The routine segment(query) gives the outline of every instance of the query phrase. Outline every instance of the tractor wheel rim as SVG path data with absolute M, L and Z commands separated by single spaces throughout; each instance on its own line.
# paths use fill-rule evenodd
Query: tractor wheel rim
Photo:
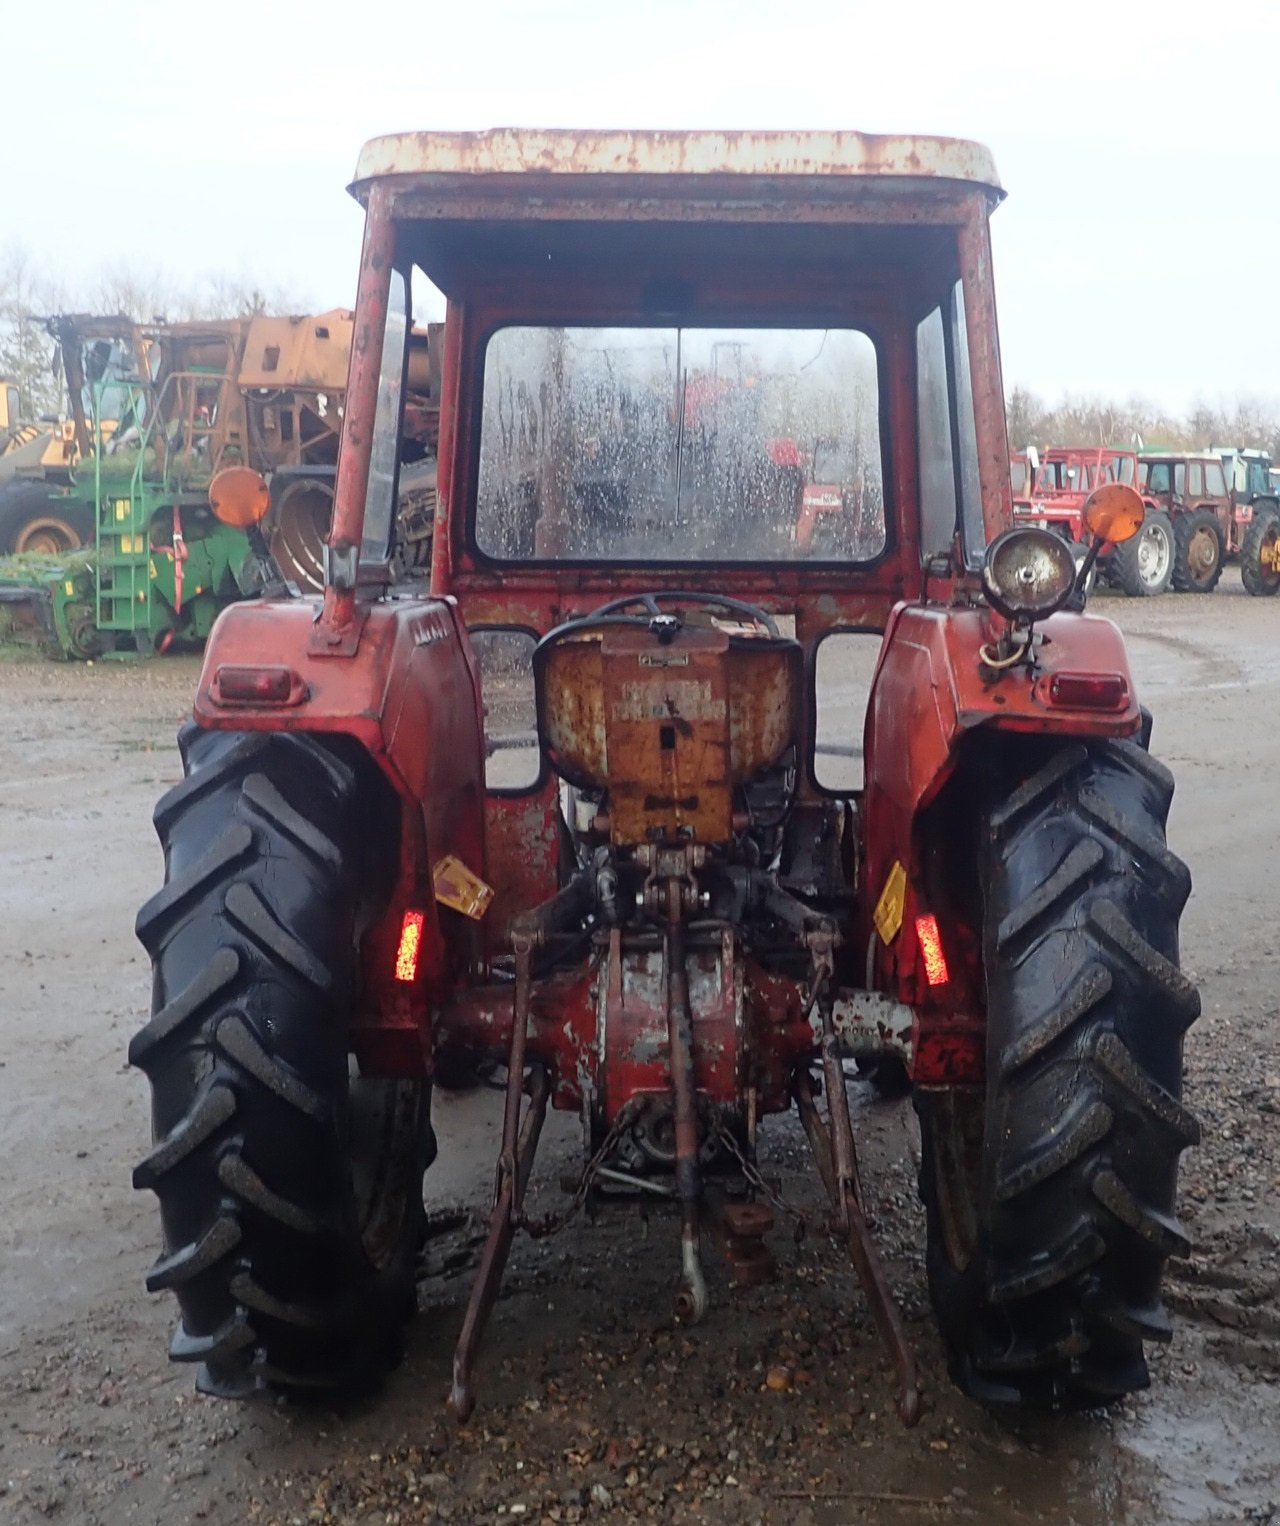
M 1188 561 L 1193 573 L 1201 577 L 1208 575 L 1215 569 L 1218 560 L 1216 536 L 1206 527 L 1202 527 L 1193 535 L 1188 551 Z
M 1171 553 L 1168 538 L 1161 526 L 1152 525 L 1144 529 L 1138 548 L 1138 563 L 1139 573 L 1144 583 L 1153 585 L 1162 581 L 1168 569 Z
M 81 539 L 73 527 L 66 521 L 55 516 L 36 519 L 25 525 L 15 541 L 15 551 L 19 553 L 37 553 L 55 555 L 80 548 Z

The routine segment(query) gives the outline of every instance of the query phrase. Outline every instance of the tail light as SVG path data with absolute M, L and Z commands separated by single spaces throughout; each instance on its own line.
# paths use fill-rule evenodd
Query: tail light
M 425 917 L 423 911 L 410 909 L 405 911 L 395 959 L 395 978 L 398 982 L 412 983 L 416 976 L 421 948 Z
M 937 987 L 949 983 L 949 972 L 936 919 L 933 915 L 922 915 L 914 919 L 917 939 L 923 957 L 926 980 L 930 987 Z
M 275 665 L 222 665 L 217 668 L 209 691 L 215 703 L 227 705 L 245 704 L 282 706 L 297 705 L 305 696 L 305 686 L 298 674 L 288 667 Z
M 1112 711 L 1122 709 L 1127 703 L 1129 695 L 1128 683 L 1121 674 L 1112 673 L 1063 672 L 1052 675 L 1048 689 L 1050 703 L 1062 707 Z

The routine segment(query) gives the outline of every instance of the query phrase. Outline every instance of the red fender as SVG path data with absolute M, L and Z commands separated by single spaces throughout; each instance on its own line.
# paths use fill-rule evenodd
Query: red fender
M 952 775 L 962 737 L 981 726 L 1063 737 L 1132 736 L 1142 723 L 1121 634 L 1109 619 L 1077 613 L 1059 613 L 1038 625 L 1034 663 L 996 673 L 979 660 L 982 647 L 997 640 L 1004 624 L 986 608 L 899 605 L 890 616 L 871 690 L 865 732 L 866 778 L 864 804 L 866 915 L 860 929 L 861 948 L 870 949 L 879 986 L 913 1007 L 978 1020 L 978 948 L 954 946 L 963 933 L 946 917 L 941 926 L 953 945 L 947 950 L 951 979 L 943 988 L 929 987 L 915 928 L 915 915 L 936 910 L 925 903 L 915 823 Z M 1117 680 L 1113 701 L 1104 710 L 1061 701 L 1075 697 L 1053 681 L 1060 675 L 1095 675 Z M 906 870 L 906 891 L 899 922 L 887 942 L 876 933 L 871 916 L 897 864 Z
M 404 803 L 398 885 L 383 921 L 366 932 L 362 952 L 365 975 L 360 1026 L 369 1030 L 365 1058 L 377 1069 L 420 1071 L 427 1065 L 428 1014 L 457 974 L 456 961 L 471 945 L 463 917 L 436 904 L 432 883 L 433 867 L 448 854 L 485 878 L 484 763 L 478 671 L 464 627 L 451 598 L 382 602 L 369 606 L 354 653 L 336 656 L 317 655 L 311 640 L 319 602 L 308 599 L 235 604 L 222 613 L 209 636 L 194 708 L 196 723 L 209 729 L 291 731 L 340 734 L 356 738 L 387 776 Z M 404 914 L 409 908 L 424 912 L 416 978 L 408 985 L 395 980 L 396 953 Z M 247 676 L 266 674 L 264 698 L 247 702 L 234 696 Z

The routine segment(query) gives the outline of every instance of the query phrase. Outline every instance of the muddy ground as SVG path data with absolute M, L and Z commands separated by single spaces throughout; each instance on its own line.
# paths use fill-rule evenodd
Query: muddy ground
M 540 1247 L 520 1246 L 493 1322 L 476 1422 L 459 1432 L 444 1417 L 450 1355 L 466 1295 L 475 1232 L 466 1225 L 434 1241 L 406 1363 L 379 1400 L 341 1413 L 262 1402 L 238 1408 L 194 1396 L 190 1371 L 165 1361 L 174 1309 L 141 1289 L 159 1234 L 152 1197 L 130 1191 L 129 1171 L 149 1142 L 145 1080 L 125 1066 L 125 1045 L 148 1005 L 147 967 L 131 932 L 136 906 L 159 884 L 160 860 L 149 822 L 153 800 L 179 774 L 173 736 L 196 679 L 192 659 L 78 667 L 0 662 L 0 1173 L 0 1522 L 411 1522 L 444 1519 L 751 1521 L 1199 1522 L 1280 1520 L 1280 1000 L 1275 829 L 1280 758 L 1280 602 L 1249 599 L 1232 572 L 1214 596 L 1095 601 L 1125 627 L 1143 699 L 1155 713 L 1154 747 L 1179 778 L 1170 839 L 1192 866 L 1196 886 L 1184 924 L 1184 959 L 1203 987 L 1204 1017 L 1188 1037 L 1187 1096 L 1204 1121 L 1204 1143 L 1183 1165 L 1181 1213 L 1198 1242 L 1194 1260 L 1174 1271 L 1169 1299 L 1180 1316 L 1172 1345 L 1154 1352 L 1152 1390 L 1106 1413 L 1012 1427 L 989 1417 L 949 1388 L 925 1303 L 910 1105 L 856 1098 L 867 1182 L 927 1381 L 928 1415 L 905 1433 L 892 1414 L 878 1347 L 849 1270 L 823 1236 L 774 1235 L 784 1275 L 767 1288 L 736 1293 L 713 1271 L 714 1311 L 695 1332 L 674 1328 L 669 1312 L 676 1242 L 666 1222 L 583 1221 Z M 483 1092 L 439 1098 L 440 1161 L 427 1178 L 432 1209 L 476 1209 L 492 1181 L 498 1097 Z M 819 1202 L 795 1130 L 774 1129 L 767 1167 L 802 1206 Z M 540 1161 L 549 1203 L 572 1136 L 562 1127 Z

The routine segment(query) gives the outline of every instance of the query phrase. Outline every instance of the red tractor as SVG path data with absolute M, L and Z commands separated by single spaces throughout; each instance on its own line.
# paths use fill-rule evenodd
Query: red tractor
M 1193 454 L 1162 452 L 1145 452 L 1139 459 L 1139 488 L 1148 507 L 1147 521 L 1163 516 L 1172 526 L 1174 539 L 1172 585 L 1177 591 L 1208 593 L 1218 585 L 1226 559 L 1239 557 L 1252 516 L 1248 502 L 1237 505 L 1228 486 L 1221 457 L 1213 453 Z
M 817 440 L 802 487 L 795 534 L 796 552 L 810 556 L 862 557 L 867 549 L 874 549 L 883 537 L 883 506 L 876 486 L 868 487 L 865 470 L 847 438 Z
M 1089 535 L 1083 515 L 1086 502 L 1095 489 L 1113 482 L 1133 487 L 1138 479 L 1138 462 L 1134 452 L 1106 447 L 1054 448 L 1046 451 L 1036 471 L 1032 490 L 1020 499 L 1015 491 L 1014 512 L 1016 522 L 1054 531 L 1076 547 L 1078 559 L 1083 560 Z M 1133 597 L 1153 596 L 1165 592 L 1176 575 L 1177 547 L 1173 523 L 1154 501 L 1148 504 L 1141 531 L 1124 543 L 1106 548 L 1097 561 L 1098 574 Z
M 915 1362 L 871 1233 L 843 1067 L 847 1057 L 906 1067 L 920 1124 L 930 1290 L 956 1382 L 983 1401 L 1066 1407 L 1097 1404 L 1147 1384 L 1144 1343 L 1168 1338 L 1161 1269 L 1189 1243 L 1174 1214 L 1178 1158 L 1198 1129 L 1180 1098 L 1183 1038 L 1200 998 L 1179 967 L 1178 928 L 1190 875 L 1164 843 L 1172 776 L 1152 755 L 1119 630 L 1081 610 L 1081 574 L 1059 536 L 1013 524 L 987 218 L 1002 196 L 989 153 L 962 141 L 858 135 L 504 131 L 384 137 L 363 150 L 353 188 L 367 218 L 323 598 L 276 592 L 219 617 L 180 744 L 186 776 L 156 808 L 167 879 L 137 918 L 154 969 L 153 1014 L 129 1050 L 152 1084 L 154 1141 L 134 1180 L 158 1194 L 165 1246 L 147 1286 L 175 1293 L 181 1316 L 170 1352 L 217 1395 L 365 1389 L 397 1363 L 431 1186 L 433 1076 L 496 1060 L 508 1077 L 489 1233 L 456 1351 L 451 1407 L 463 1418 L 474 1405 L 474 1360 L 514 1234 L 547 1229 L 526 1196 L 548 1106 L 582 1120 L 582 1169 L 566 1209 L 642 1201 L 671 1211 L 675 1318 L 696 1324 L 722 1279 L 705 1261 L 713 1227 L 743 1281 L 768 1270 L 769 1202 L 755 1152 L 770 1119 L 798 1110 L 831 1210 L 894 1364 L 903 1419 L 921 1411 Z M 448 295 L 430 596 L 393 597 L 388 569 L 412 293 L 418 271 Z M 805 558 L 747 499 L 763 427 L 801 439 L 840 437 L 884 493 L 879 532 L 824 560 Z M 683 390 L 726 343 L 747 345 L 752 369 L 789 380 L 786 427 L 750 408 L 698 435 Z M 580 487 L 584 409 L 618 446 L 597 454 L 629 487 L 613 539 L 580 531 L 601 467 Z M 1095 547 L 1137 530 L 1137 497 L 1113 485 L 1087 511 Z M 266 496 L 249 472 L 220 483 L 219 512 L 251 519 Z M 868 630 L 884 634 L 863 690 L 851 665 L 820 659 Z M 832 783 L 828 752 L 860 758 L 857 783 Z M 857 406 L 853 379 L 869 376 L 873 406 Z

